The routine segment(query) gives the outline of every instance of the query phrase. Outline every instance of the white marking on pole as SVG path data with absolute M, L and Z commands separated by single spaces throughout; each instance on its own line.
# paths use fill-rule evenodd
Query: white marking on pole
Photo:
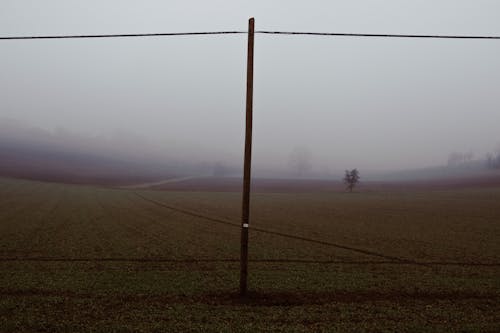
M 243 226 L 243 228 L 248 228 L 249 226 L 249 224 L 248 223 L 244 223 Z

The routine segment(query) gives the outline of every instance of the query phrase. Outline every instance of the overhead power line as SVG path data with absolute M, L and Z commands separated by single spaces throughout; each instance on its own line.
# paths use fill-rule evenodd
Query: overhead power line
M 156 37 L 179 36 L 184 36 L 207 35 L 218 35 L 239 34 L 248 33 L 244 31 L 208 31 L 206 32 L 183 32 L 161 33 L 144 33 L 122 34 L 100 34 L 78 35 L 53 35 L 31 36 L 14 36 L 0 37 L 0 40 L 14 40 L 37 39 L 73 39 L 84 38 L 88 39 L 93 38 L 116 38 L 139 37 Z
M 412 34 L 382 34 L 360 33 L 339 33 L 317 32 L 305 32 L 283 31 L 266 31 L 262 30 L 260 31 L 256 31 L 256 33 L 264 34 L 285 35 L 295 35 L 318 36 L 327 36 L 350 37 L 366 37 L 389 38 L 423 38 L 446 39 L 500 39 L 500 36 L 462 35 L 434 35 Z
M 311 32 L 289 31 L 278 31 L 260 30 L 255 32 L 256 34 L 277 35 L 313 36 L 336 37 L 389 38 L 409 38 L 432 39 L 488 39 L 499 40 L 500 36 L 474 35 L 436 35 L 414 34 L 383 34 L 361 33 L 348 33 L 326 32 Z M 157 33 L 144 33 L 122 34 L 99 34 L 77 35 L 52 35 L 30 36 L 1 36 L 0 40 L 19 40 L 42 39 L 76 39 L 83 38 L 87 39 L 96 38 L 126 38 L 149 37 L 189 36 L 218 35 L 247 34 L 247 31 L 205 31 L 203 32 L 179 32 Z

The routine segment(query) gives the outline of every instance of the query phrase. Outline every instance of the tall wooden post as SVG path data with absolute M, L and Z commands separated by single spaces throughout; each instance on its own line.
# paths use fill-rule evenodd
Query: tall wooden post
M 249 224 L 250 202 L 251 167 L 252 139 L 252 124 L 253 102 L 253 69 L 254 47 L 254 18 L 249 18 L 247 62 L 247 80 L 246 103 L 246 119 L 245 142 L 244 165 L 243 187 L 242 204 L 242 227 L 241 231 L 240 278 L 240 295 L 245 296 L 247 292 L 248 258 L 248 230 Z

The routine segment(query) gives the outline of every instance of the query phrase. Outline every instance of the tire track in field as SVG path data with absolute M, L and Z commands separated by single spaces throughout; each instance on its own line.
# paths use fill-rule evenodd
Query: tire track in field
M 131 202 L 136 209 L 131 209 L 128 205 L 122 208 L 129 211 L 133 214 L 142 218 L 144 217 L 150 221 L 150 226 L 158 227 L 159 234 L 153 234 L 160 238 L 164 241 L 165 240 L 161 235 L 168 236 L 179 231 L 179 225 L 172 227 L 171 223 L 166 225 L 165 220 L 159 218 L 170 217 L 179 213 L 174 210 L 166 211 L 169 214 L 164 214 L 165 210 L 161 207 L 151 206 L 148 202 L 144 203 L 151 208 L 146 207 L 142 204 L 138 205 L 138 201 L 131 197 L 127 197 L 127 200 Z M 183 242 L 185 244 L 189 243 L 192 248 L 198 248 L 203 245 L 196 241 L 195 238 L 190 235 L 184 235 L 186 236 Z M 188 220 L 191 223 L 201 223 L 199 222 L 195 222 L 196 217 L 190 216 L 192 218 Z M 185 232 L 186 230 L 185 225 L 180 229 Z M 161 213 L 157 212 L 160 208 Z M 149 215 L 153 213 L 153 216 Z M 216 233 L 219 235 L 222 233 Z M 154 208 L 156 207 L 156 211 Z
M 119 206 L 112 204 L 104 204 L 101 197 L 96 196 L 96 201 L 98 205 L 101 209 L 104 215 L 107 215 L 111 221 L 116 221 L 117 223 L 116 225 L 134 234 L 140 234 L 143 238 L 156 241 L 160 240 L 156 235 L 145 232 L 144 229 L 140 228 L 136 224 L 126 222 L 126 220 L 117 215 L 113 210 L 123 211 L 125 210 L 132 211 L 130 208 Z M 107 230 L 107 234 L 110 235 L 113 233 Z
M 125 220 L 112 211 L 115 210 L 132 212 L 132 214 L 136 215 L 131 208 L 123 207 L 111 204 L 104 206 L 101 202 L 100 205 L 103 208 L 104 214 L 108 215 L 111 219 L 118 222 L 117 226 L 120 226 L 134 234 L 140 234 L 144 239 L 149 240 L 161 241 L 164 239 L 157 235 L 144 231 L 144 228 L 140 228 L 140 226 L 133 223 L 126 222 L 126 218 Z M 149 221 L 151 221 L 151 218 L 147 217 L 145 218 Z
M 100 193 L 95 195 L 95 200 L 101 211 L 103 220 L 109 220 L 116 223 L 103 223 L 99 224 L 96 219 L 94 223 L 99 231 L 98 235 L 101 240 L 112 241 L 112 245 L 108 245 L 108 251 L 113 250 L 117 243 L 130 245 L 129 243 L 124 241 L 120 242 L 117 242 L 116 234 L 116 230 L 113 229 L 114 226 L 118 226 L 118 230 L 123 230 L 126 234 L 130 233 L 135 235 L 139 234 L 141 238 L 149 239 L 143 230 L 138 229 L 131 226 L 127 223 L 123 221 L 125 220 L 112 211 L 114 210 L 123 211 L 123 209 L 114 205 L 110 204 L 104 204 L 101 198 Z M 99 241 L 98 244 L 103 244 L 103 241 Z
M 95 218 L 91 219 L 91 222 L 95 229 L 97 235 L 93 236 L 97 238 L 97 243 L 100 249 L 106 247 L 108 251 L 113 248 L 108 243 L 113 239 L 112 234 L 107 223 L 100 223 L 98 222 L 104 220 L 107 214 L 106 209 L 101 201 L 101 191 L 97 191 L 93 197 L 95 203 L 99 209 L 98 214 L 96 214 Z M 95 245 L 94 250 L 95 252 Z M 108 226 L 108 228 L 105 227 Z
M 178 216 L 179 212 L 172 210 L 166 210 L 156 205 L 150 205 L 149 202 L 141 201 L 141 205 L 132 195 L 128 199 L 137 209 L 130 211 L 134 214 L 141 217 L 145 216 L 149 218 L 153 225 L 159 227 L 159 232 L 163 233 L 168 233 L 168 237 L 173 232 L 178 232 L 178 230 L 185 232 L 187 229 L 185 223 L 181 226 L 177 224 L 165 223 L 164 217 L 169 218 L 176 215 Z M 199 247 L 200 243 L 199 244 L 191 233 L 185 235 L 186 239 L 182 242 L 191 244 L 193 248 Z M 200 224 L 204 227 L 206 227 L 206 223 L 196 221 L 197 217 L 190 216 L 189 222 L 193 225 Z M 211 234 L 222 235 L 222 232 L 214 232 Z M 194 234 L 199 236 L 198 231 Z M 181 213 L 179 215 L 187 215 Z
M 294 306 L 317 305 L 345 303 L 376 302 L 380 301 L 402 303 L 420 301 L 431 302 L 442 301 L 456 301 L 461 302 L 475 300 L 495 301 L 500 299 L 500 294 L 492 292 L 485 292 L 479 293 L 467 291 L 385 291 L 345 291 L 299 292 L 295 291 L 289 292 L 273 292 L 251 291 L 243 299 L 239 293 L 228 291 L 221 291 L 214 293 L 207 293 L 195 295 L 167 294 L 169 293 L 146 294 L 83 292 L 64 290 L 49 290 L 37 288 L 27 288 L 21 289 L 0 287 L 0 294 L 9 297 L 61 297 L 65 299 L 90 299 L 94 302 L 108 302 L 112 300 L 118 301 L 122 304 L 132 303 L 147 304 L 154 302 L 161 304 L 185 304 L 191 306 L 195 304 L 204 304 L 214 306 L 223 305 L 278 306 Z
M 143 257 L 52 257 L 0 257 L 0 262 L 124 262 L 147 263 L 162 263 L 185 264 L 212 263 L 240 263 L 240 258 L 219 258 L 213 259 L 207 258 L 195 259 L 197 258 L 182 259 Z M 357 265 L 415 265 L 411 262 L 400 262 L 392 260 L 387 261 L 365 260 L 317 260 L 295 259 L 248 259 L 252 263 L 284 263 L 332 265 L 342 264 Z M 485 267 L 500 268 L 500 262 L 488 263 L 460 262 L 430 261 L 421 263 L 422 265 L 431 266 L 447 266 L 470 267 Z
M 39 249 L 40 239 L 39 235 L 42 235 L 47 228 L 47 222 L 50 222 L 51 220 L 55 220 L 56 213 L 59 209 L 61 207 L 65 191 L 61 191 L 64 193 L 57 193 L 55 201 L 50 208 L 43 216 L 39 218 L 39 222 L 37 227 L 35 229 L 30 235 L 29 239 L 31 244 L 26 253 L 32 253 Z M 57 231 L 63 223 L 57 223 L 55 230 Z M 39 242 L 33 242 L 36 238 Z
M 115 223 L 110 223 L 96 224 L 99 229 L 103 231 L 99 236 L 107 240 L 111 240 L 113 244 L 109 249 L 113 250 L 116 244 L 122 245 L 126 243 L 129 247 L 129 251 L 134 245 L 133 245 L 125 240 L 120 241 L 116 236 L 116 230 L 112 227 L 118 227 L 118 232 L 124 232 L 127 238 L 130 233 L 135 236 L 139 235 L 141 240 L 150 241 L 159 241 L 159 239 L 150 234 L 146 233 L 144 230 L 133 224 L 126 222 L 128 220 L 119 215 L 119 213 L 115 213 L 115 211 L 123 212 L 126 208 L 108 203 L 104 204 L 101 195 L 96 195 L 95 199 L 102 212 L 104 221 L 108 220 Z M 100 245 L 103 242 L 99 242 Z M 123 250 L 127 250 L 125 247 Z
M 75 223 L 70 217 L 81 214 L 78 210 L 80 206 L 72 204 L 71 200 L 75 193 L 64 187 L 62 188 L 58 188 L 51 193 L 57 198 L 49 211 L 41 218 L 41 222 L 36 231 L 31 239 L 38 238 L 36 245 L 33 241 L 30 253 L 56 249 L 59 251 L 63 248 L 65 253 L 67 249 L 65 245 L 70 235 L 73 236 L 79 232 L 68 232 Z
M 8 191 L 4 196 L 8 199 L 0 201 L 0 207 L 5 214 L 4 206 L 8 207 L 6 215 L 1 215 L 2 219 L 11 220 L 17 220 L 17 217 L 26 215 L 26 205 L 18 205 L 16 204 L 20 195 L 24 198 L 23 204 L 25 204 L 26 198 L 38 198 L 41 196 L 37 192 L 42 192 L 45 187 L 39 183 L 34 183 L 36 184 L 31 185 L 27 191 L 25 187 L 18 188 L 14 190 L 14 186 L 12 191 Z M 46 205 L 46 201 L 42 200 L 41 201 L 29 202 L 29 209 L 31 212 L 40 210 L 40 208 Z M 4 192 L 4 189 L 1 190 Z
M 417 265 L 425 265 L 427 264 L 410 259 L 388 255 L 374 251 L 357 248 L 341 244 L 295 235 L 250 226 L 249 229 L 255 231 L 267 234 L 274 235 L 286 238 L 304 241 L 321 245 L 333 247 L 370 256 L 378 257 L 383 259 L 396 261 L 404 263 L 409 263 Z M 227 225 L 232 227 L 241 228 L 239 223 L 229 221 L 201 214 L 194 211 L 184 209 L 164 204 L 164 203 L 146 197 L 136 192 L 132 192 L 138 197 L 153 204 L 175 211 L 216 223 Z
M 29 215 L 26 215 L 27 207 L 25 202 L 21 205 L 15 204 L 20 195 L 25 199 L 31 200 L 36 199 L 41 195 L 37 193 L 42 191 L 44 187 L 39 183 L 33 183 L 28 189 L 22 184 L 16 190 L 12 185 L 12 191 L 7 192 L 8 201 L 3 201 L 2 206 L 8 206 L 7 214 L 0 216 L 6 223 L 1 226 L 8 229 L 6 231 L 2 229 L 2 237 L 5 237 L 12 248 L 2 251 L 27 255 L 31 255 L 34 245 L 33 241 L 37 236 L 43 230 L 44 226 L 43 220 L 46 215 L 51 215 L 55 205 L 59 202 L 57 196 L 48 208 L 46 200 L 36 200 L 33 202 L 29 202 Z M 24 245 L 20 248 L 19 243 Z M 1 207 L 3 211 L 5 207 Z
M 118 214 L 121 212 L 126 211 L 129 213 L 137 216 L 138 214 L 135 210 L 125 205 L 122 206 L 113 204 L 104 204 L 101 199 L 97 198 L 98 203 L 102 210 L 104 214 L 108 216 L 113 221 L 117 221 L 116 225 L 122 228 L 133 235 L 139 235 L 146 245 L 148 242 L 153 242 L 161 244 L 165 241 L 165 237 L 160 236 L 159 234 L 146 231 L 147 229 L 131 220 L 124 218 Z M 141 218 L 145 219 L 149 222 L 153 222 L 155 224 L 161 225 L 161 223 L 154 219 L 149 216 L 139 215 Z M 129 201 L 133 201 L 126 197 L 124 200 Z M 118 211 L 119 213 L 115 213 Z M 143 244 L 139 245 L 143 246 Z

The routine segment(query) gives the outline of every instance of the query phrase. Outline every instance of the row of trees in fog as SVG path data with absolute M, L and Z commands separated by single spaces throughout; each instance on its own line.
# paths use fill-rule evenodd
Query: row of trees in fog
M 462 165 L 471 162 L 474 158 L 474 154 L 471 152 L 461 153 L 463 152 L 452 152 L 448 157 L 447 165 L 453 167 Z
M 473 162 L 480 162 L 474 165 L 479 165 L 483 161 L 474 159 L 474 154 L 471 152 L 461 153 L 463 152 L 452 152 L 448 157 L 447 164 L 450 167 L 454 167 L 466 166 Z M 495 152 L 491 153 L 487 153 L 484 164 L 487 168 L 492 169 L 500 169 L 500 147 Z
M 491 169 L 500 169 L 500 151 L 495 152 L 497 153 L 488 153 L 486 159 L 486 166 Z

